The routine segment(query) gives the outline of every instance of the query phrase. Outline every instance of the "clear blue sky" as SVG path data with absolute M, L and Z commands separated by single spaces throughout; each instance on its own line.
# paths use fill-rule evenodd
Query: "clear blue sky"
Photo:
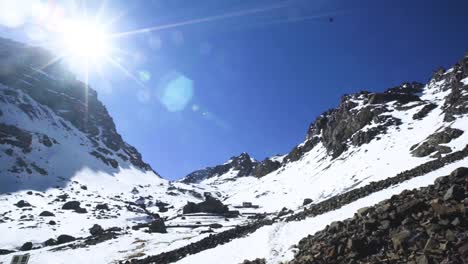
M 153 26 L 172 24 L 193 19 L 210 17 L 240 11 L 265 9 L 269 10 L 213 21 L 173 27 L 119 38 L 116 44 L 132 53 L 130 57 L 123 57 L 122 63 L 140 80 L 141 85 L 117 70 L 108 70 L 104 78 L 92 77 L 92 84 L 113 117 L 119 131 L 127 142 L 137 147 L 144 157 L 164 178 L 177 179 L 196 169 L 222 163 L 230 157 L 245 151 L 257 159 L 288 152 L 297 144 L 303 141 L 307 127 L 320 113 L 337 105 L 341 95 L 361 90 L 380 91 L 407 81 L 426 82 L 438 66 L 451 66 L 468 51 L 467 0 L 442 1 L 420 0 L 301 0 L 285 1 L 197 0 L 162 0 L 142 1 L 108 1 L 106 9 L 110 16 L 126 12 L 113 26 L 114 31 L 123 31 Z M 331 13 L 335 20 L 330 24 L 328 15 L 317 19 L 310 17 Z

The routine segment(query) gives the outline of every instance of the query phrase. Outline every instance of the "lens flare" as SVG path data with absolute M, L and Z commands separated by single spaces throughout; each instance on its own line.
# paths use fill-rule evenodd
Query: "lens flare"
M 159 99 L 169 112 L 175 112 L 184 110 L 187 105 L 193 97 L 193 81 L 177 72 L 169 73 L 165 78 L 162 79 L 159 89 Z

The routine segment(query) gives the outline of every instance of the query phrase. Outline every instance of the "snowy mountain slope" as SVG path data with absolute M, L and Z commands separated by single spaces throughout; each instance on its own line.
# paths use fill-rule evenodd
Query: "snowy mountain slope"
M 213 189 L 177 183 L 172 183 L 158 176 L 148 164 L 144 162 L 137 150 L 125 142 L 117 132 L 113 121 L 103 104 L 98 100 L 96 92 L 79 81 L 58 63 L 43 67 L 53 56 L 44 50 L 0 38 L 0 231 L 2 235 L 0 242 L 0 262 L 10 260 L 13 252 L 26 248 L 31 256 L 30 263 L 103 263 L 154 254 L 185 245 L 209 235 L 248 221 L 247 216 L 241 216 L 231 219 L 220 216 L 197 214 L 181 216 L 183 206 L 190 202 L 202 202 L 205 191 L 217 196 Z M 148 233 L 150 223 L 156 219 L 163 219 L 168 233 Z M 90 235 L 90 228 L 97 225 L 108 231 L 99 235 Z M 73 241 L 63 241 L 63 235 L 74 237 Z M 74 206 L 72 211 L 67 209 L 67 205 Z
M 204 263 L 208 264 L 223 263 L 241 263 L 246 259 L 252 260 L 258 258 L 262 258 L 266 259 L 267 263 L 279 263 L 291 260 L 294 256 L 296 250 L 294 246 L 303 238 L 318 231 L 323 229 L 332 222 L 339 221 L 352 217 L 359 209 L 374 205 L 403 191 L 415 189 L 433 184 L 437 178 L 447 175 L 457 168 L 468 164 L 468 157 L 463 160 L 450 164 L 445 167 L 422 176 L 415 178 L 381 191 L 377 192 L 346 205 L 337 210 L 332 211 L 300 221 L 284 222 L 280 222 L 262 227 L 253 233 L 247 236 L 233 240 L 229 243 L 192 255 L 186 257 L 175 263 Z
M 46 51 L 4 39 L 0 39 L 0 153 L 2 161 L 0 168 L 2 175 L 0 179 L 0 192 L 28 189 L 44 190 L 49 187 L 65 185 L 79 170 L 87 168 L 97 172 L 117 173 L 123 169 L 135 168 L 144 173 L 153 169 L 142 160 L 141 156 L 136 149 L 123 141 L 105 107 L 98 99 L 95 91 L 76 79 L 57 62 L 44 67 L 54 57 Z M 158 177 L 154 170 L 153 177 Z
M 321 115 L 310 127 L 305 141 L 282 157 L 281 167 L 260 178 L 252 174 L 247 177 L 235 177 L 237 172 L 234 168 L 224 174 L 202 180 L 199 185 L 211 186 L 226 195 L 226 203 L 235 205 L 247 201 L 260 205 L 261 211 L 277 211 L 286 206 L 293 209 L 301 207 L 304 199 L 309 198 L 316 202 L 347 191 L 391 176 L 432 159 L 463 148 L 468 143 L 468 133 L 464 133 L 468 127 L 467 106 L 466 102 L 467 86 L 462 84 L 468 73 L 461 65 L 467 65 L 467 57 L 447 71 L 437 71 L 427 85 L 411 84 L 406 83 L 380 94 L 362 92 L 357 94 L 344 96 L 338 107 Z M 453 110 L 457 112 L 455 117 L 451 118 Z M 352 128 L 347 128 L 349 123 L 354 124 Z M 433 142 L 435 138 L 444 142 Z M 451 100 L 457 105 L 451 105 Z
M 138 151 L 123 141 L 106 109 L 99 101 L 95 92 L 88 88 L 57 64 L 41 68 L 52 56 L 43 50 L 0 39 L 0 171 L 0 257 L 0 261 L 8 262 L 14 253 L 22 248 L 31 255 L 31 263 L 117 263 L 130 260 L 134 263 L 151 263 L 151 256 L 168 253 L 163 263 L 176 260 L 182 263 L 238 263 L 245 259 L 266 258 L 270 264 L 292 259 L 293 253 L 291 247 L 303 237 L 321 229 L 332 221 L 350 217 L 359 207 L 371 205 L 403 190 L 430 185 L 435 178 L 467 163 L 466 158 L 444 163 L 433 171 L 374 192 L 366 197 L 346 202 L 338 209 L 285 222 L 286 215 L 306 213 L 310 207 L 340 195 L 388 178 L 432 160 L 439 160 L 465 148 L 468 142 L 468 56 L 449 69 L 436 71 L 428 84 L 406 83 L 381 93 L 362 92 L 343 96 L 338 107 L 322 114 L 310 125 L 305 140 L 289 153 L 259 161 L 244 153 L 229 160 L 224 164 L 196 171 L 178 182 L 170 182 L 158 176 L 148 164 L 144 163 Z M 183 207 L 189 202 L 200 203 L 206 193 L 221 200 L 231 209 L 240 211 L 240 216 L 230 216 L 208 213 L 183 213 Z M 159 229 L 158 220 L 163 220 L 167 233 L 151 232 L 153 228 Z M 244 237 L 236 237 L 236 226 L 248 229 Z M 271 224 L 258 228 L 246 228 L 262 222 L 260 218 Z M 68 202 L 80 204 L 72 210 L 66 209 Z M 73 240 L 63 242 L 63 234 L 74 236 Z

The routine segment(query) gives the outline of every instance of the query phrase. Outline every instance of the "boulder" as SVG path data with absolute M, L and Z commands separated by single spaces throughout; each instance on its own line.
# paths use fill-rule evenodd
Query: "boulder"
M 460 201 L 464 199 L 465 197 L 465 192 L 463 187 L 459 185 L 453 185 L 448 189 L 443 198 L 445 201 L 452 200 Z
M 51 217 L 55 216 L 52 212 L 46 211 L 44 211 L 40 213 L 39 216 L 46 217 Z
M 68 201 L 70 202 L 66 202 L 62 207 L 62 209 L 67 210 L 75 210 L 80 209 L 80 202 L 76 201 Z
M 64 234 L 62 235 L 60 235 L 57 239 L 57 244 L 62 244 L 72 242 L 76 240 L 76 238 L 72 236 Z
M 45 247 L 46 246 L 52 246 L 57 245 L 57 240 L 56 240 L 52 238 L 49 239 L 44 242 Z
M 303 205 L 305 205 L 309 204 L 313 202 L 313 200 L 309 198 L 305 198 L 303 201 Z
M 157 219 L 150 223 L 149 228 L 149 232 L 152 233 L 167 233 L 166 227 L 164 221 L 161 219 Z
M 74 212 L 82 214 L 87 213 L 87 209 L 83 208 L 79 208 L 74 210 L 76 211 Z
M 100 204 L 96 205 L 96 210 L 109 210 L 109 207 L 107 203 L 103 203 L 105 204 Z
M 102 234 L 103 232 L 104 234 L 104 229 L 99 225 L 98 224 L 94 224 L 89 230 L 89 231 L 92 236 L 97 236 Z
M 22 200 L 19 201 L 15 204 L 13 204 L 19 208 L 27 207 L 31 207 L 31 204 L 26 201 Z
M 209 227 L 215 229 L 221 228 L 224 226 L 218 223 L 212 223 L 214 224 L 210 224 Z
M 200 203 L 196 204 L 192 202 L 188 202 L 183 208 L 183 213 L 186 214 L 203 212 L 205 213 L 224 214 L 229 212 L 229 210 L 227 206 L 217 199 L 211 196 L 205 196 L 205 201 Z
M 27 242 L 23 244 L 20 249 L 22 251 L 27 251 L 31 250 L 33 246 L 32 242 Z

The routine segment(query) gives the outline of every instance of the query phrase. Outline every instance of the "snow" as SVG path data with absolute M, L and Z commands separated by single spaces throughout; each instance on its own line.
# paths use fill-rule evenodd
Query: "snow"
M 351 147 L 335 160 L 331 159 L 321 142 L 302 157 L 261 178 L 251 177 L 237 177 L 238 171 L 233 169 L 224 174 L 204 180 L 199 184 L 188 184 L 166 181 L 151 171 L 143 171 L 116 156 L 123 150 L 113 153 L 121 166 L 117 168 L 111 168 L 89 154 L 95 147 L 88 136 L 46 107 L 39 104 L 26 94 L 16 89 L 19 94 L 16 101 L 5 95 L 6 101 L 0 104 L 2 123 L 16 126 L 32 134 L 32 149 L 30 153 L 22 153 L 18 147 L 11 148 L 26 161 L 47 169 L 49 174 L 43 177 L 24 175 L 20 178 L 7 170 L 17 161 L 14 156 L 3 155 L 8 145 L 0 145 L 1 160 L 0 169 L 0 217 L 11 219 L 0 223 L 0 249 L 16 249 L 26 242 L 31 241 L 36 245 L 62 234 L 86 238 L 92 225 L 99 224 L 105 228 L 120 227 L 128 231 L 117 238 L 90 247 L 57 251 L 51 251 L 49 247 L 30 251 L 31 257 L 30 263 L 106 263 L 138 257 L 144 257 L 175 249 L 206 237 L 207 224 L 220 223 L 223 227 L 213 231 L 218 232 L 249 222 L 247 215 L 253 213 L 274 213 L 285 207 L 298 211 L 303 209 L 302 203 L 305 198 L 311 198 L 315 203 L 376 181 L 382 180 L 429 161 L 430 157 L 414 158 L 409 151 L 410 147 L 423 141 L 428 136 L 445 126 L 466 130 L 461 136 L 447 144 L 454 151 L 462 150 L 468 141 L 468 116 L 458 116 L 454 122 L 445 122 L 441 107 L 450 90 L 442 91 L 446 81 L 432 81 L 424 87 L 421 101 L 440 105 L 421 120 L 413 120 L 412 116 L 425 106 L 419 102 L 406 104 L 406 110 L 399 110 L 394 101 L 385 105 L 391 112 L 385 114 L 403 121 L 399 127 L 391 126 L 386 133 L 368 143 L 358 147 Z M 270 226 L 266 226 L 247 236 L 182 259 L 178 263 L 238 263 L 246 259 L 264 257 L 271 263 L 292 259 L 293 254 L 292 245 L 296 244 L 300 239 L 321 229 L 331 222 L 351 217 L 358 208 L 372 205 L 404 190 L 426 186 L 432 183 L 436 177 L 448 174 L 452 169 L 468 164 L 466 159 L 449 165 L 423 176 L 412 179 L 349 204 L 337 210 L 296 222 L 280 222 Z M 188 201 L 200 202 L 200 196 L 205 192 L 210 192 L 231 207 L 250 201 L 260 208 L 240 208 L 241 216 L 227 221 L 223 217 L 197 214 L 181 217 L 182 208 Z M 167 218 L 166 225 L 170 227 L 167 234 L 149 234 L 139 230 L 126 229 L 136 224 L 149 221 L 145 214 L 126 210 L 127 203 L 136 202 L 147 204 L 147 209 Z M 57 195 L 70 194 L 68 201 L 77 200 L 89 211 L 86 215 L 60 209 L 63 201 L 56 201 Z M 96 204 L 107 203 L 111 209 L 100 218 L 94 210 Z M 352 111 L 367 107 L 362 96 L 355 96 L 348 99 L 358 104 Z M 32 118 L 19 107 L 19 102 L 32 105 L 36 117 Z M 46 135 L 59 143 L 46 148 L 39 140 L 42 135 Z M 24 199 L 34 206 L 28 210 L 19 209 L 12 204 Z M 167 212 L 158 212 L 157 201 L 168 203 L 170 207 Z M 41 217 L 37 216 L 45 210 L 55 213 L 56 217 Z M 282 162 L 286 154 L 270 157 L 270 160 Z M 9 262 L 11 255 L 0 256 L 0 262 Z M 379 125 L 375 122 L 363 127 L 364 131 Z M 197 223 L 201 222 L 202 226 L 191 228 L 180 227 Z M 0 84 L 0 93 L 12 89 Z M 49 220 L 57 221 L 57 225 L 48 225 Z M 48 78 L 53 78 L 44 72 L 37 72 Z M 64 109 L 58 112 L 63 114 L 70 110 Z M 32 196 L 26 193 L 30 190 L 34 190 Z M 99 147 L 106 147 L 98 140 Z M 468 78 L 461 81 L 468 84 Z
M 468 77 L 461 80 L 461 81 L 464 85 L 468 85 Z
M 436 178 L 447 175 L 455 169 L 468 163 L 468 158 L 451 164 L 423 176 L 414 178 L 392 187 L 375 193 L 344 206 L 340 209 L 300 221 L 275 223 L 274 225 L 262 227 L 255 232 L 246 237 L 233 240 L 229 243 L 187 257 L 175 263 L 182 264 L 197 263 L 212 264 L 222 263 L 229 264 L 241 263 L 245 259 L 266 258 L 269 263 L 276 263 L 292 259 L 293 255 L 293 251 L 292 246 L 298 243 L 300 239 L 323 229 L 327 225 L 334 221 L 338 221 L 352 217 L 357 210 L 361 208 L 374 205 L 396 194 L 400 194 L 403 190 L 419 188 L 427 186 L 433 183 Z

